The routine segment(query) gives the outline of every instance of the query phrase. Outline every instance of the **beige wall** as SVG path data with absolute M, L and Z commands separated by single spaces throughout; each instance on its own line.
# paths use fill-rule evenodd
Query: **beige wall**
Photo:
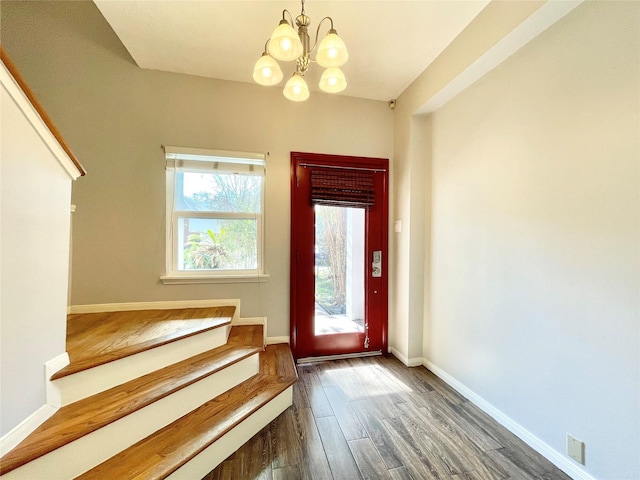
M 432 114 L 432 147 L 424 156 L 432 163 L 432 204 L 432 309 L 425 312 L 425 358 L 564 457 L 567 431 L 586 443 L 586 472 L 598 479 L 639 479 L 640 424 L 639 177 L 640 145 L 640 4 L 636 2 L 585 2 L 441 109 Z
M 78 207 L 74 216 L 72 305 L 185 299 L 242 298 L 242 316 L 268 316 L 270 336 L 288 335 L 289 315 L 289 272 L 290 150 L 390 158 L 392 153 L 392 113 L 384 102 L 313 94 L 309 101 L 299 105 L 285 100 L 279 88 L 269 89 L 248 83 L 237 83 L 138 69 L 97 9 L 91 2 L 3 2 L 2 42 L 86 168 L 89 174 L 74 185 L 73 201 Z M 164 162 L 161 144 L 270 153 L 267 162 L 266 222 L 266 271 L 271 277 L 265 284 L 163 285 L 159 280 L 165 265 Z M 251 65 L 247 68 L 247 81 L 251 81 Z

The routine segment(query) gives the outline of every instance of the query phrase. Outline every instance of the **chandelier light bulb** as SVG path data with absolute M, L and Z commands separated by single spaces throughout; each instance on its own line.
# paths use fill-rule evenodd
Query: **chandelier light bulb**
M 323 67 L 327 68 L 332 67 L 338 67 L 344 65 L 347 61 L 349 57 L 346 46 L 341 38 L 337 34 L 336 29 L 331 29 L 322 41 L 318 47 L 318 51 L 316 57 L 316 62 Z
M 323 73 L 319 83 L 320 90 L 329 93 L 337 93 L 343 91 L 347 85 L 346 79 L 340 67 L 348 61 L 349 57 L 344 41 L 339 37 L 334 27 L 334 19 L 328 16 L 322 18 L 316 30 L 314 41 L 309 34 L 309 27 L 311 20 L 305 13 L 305 0 L 301 0 L 302 10 L 300 15 L 294 18 L 288 10 L 283 10 L 281 20 L 265 45 L 265 51 L 254 67 L 253 78 L 260 85 L 271 86 L 281 82 L 283 74 L 277 61 L 295 61 L 295 73 L 286 83 L 283 93 L 287 99 L 300 102 L 306 100 L 310 95 L 308 86 L 303 77 L 310 68 L 314 62 L 326 69 Z M 330 21 L 330 27 L 325 37 L 319 41 L 321 29 L 325 23 Z
M 266 86 L 271 86 L 280 82 L 283 78 L 283 74 L 277 62 L 265 51 L 254 67 L 253 78 L 258 84 Z
M 301 75 L 297 71 L 287 82 L 283 91 L 284 96 L 288 99 L 294 101 L 302 101 L 306 100 L 309 96 L 309 90 L 307 85 L 305 81 Z
M 291 61 L 297 59 L 303 52 L 303 47 L 297 33 L 291 25 L 286 20 L 282 20 L 271 36 L 268 46 L 268 50 L 271 56 L 278 60 L 285 61 Z
M 324 71 L 319 83 L 319 87 L 324 91 L 328 93 L 337 93 L 342 91 L 346 88 L 347 84 L 346 79 L 343 73 L 340 68 L 336 67 L 330 67 Z

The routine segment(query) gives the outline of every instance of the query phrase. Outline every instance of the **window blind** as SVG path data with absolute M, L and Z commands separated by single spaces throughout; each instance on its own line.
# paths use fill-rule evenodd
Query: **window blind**
M 224 172 L 253 175 L 264 175 L 265 171 L 265 155 L 263 154 L 202 149 L 185 147 L 164 146 L 167 169 L 182 169 L 192 171 L 199 171 L 205 173 Z
M 311 188 L 310 199 L 312 204 L 343 207 L 360 208 L 368 208 L 373 206 L 375 202 L 374 189 L 374 172 L 363 170 L 353 170 L 321 168 L 311 168 Z

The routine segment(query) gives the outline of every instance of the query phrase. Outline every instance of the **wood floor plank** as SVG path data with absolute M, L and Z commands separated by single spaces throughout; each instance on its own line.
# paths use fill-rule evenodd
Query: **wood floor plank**
M 403 466 L 402 462 L 395 443 L 391 441 L 390 434 L 381 422 L 381 416 L 375 413 L 375 408 L 368 399 L 353 401 L 353 407 L 355 412 L 368 434 L 378 452 L 388 469 L 392 469 Z
M 273 455 L 271 465 L 272 469 L 274 470 L 292 466 L 297 466 L 303 463 L 304 459 L 302 451 L 302 446 L 300 442 L 296 422 L 294 416 L 293 409 L 288 409 L 271 423 L 270 435 L 271 441 L 271 448 Z
M 506 452 L 508 456 L 504 456 L 505 449 L 501 449 L 487 452 L 487 455 L 495 462 L 508 474 L 509 478 L 524 480 L 531 480 L 539 478 L 537 475 L 527 472 L 526 466 L 524 470 L 514 463 L 508 458 L 510 452 Z
M 364 438 L 366 438 L 368 435 L 366 430 L 355 413 L 347 397 L 339 386 L 332 386 L 323 388 L 337 420 L 347 441 Z
M 485 474 L 481 474 L 475 471 L 470 471 L 457 474 L 452 476 L 452 480 L 499 480 L 505 477 L 498 477 L 488 476 Z
M 401 466 L 390 470 L 389 469 L 389 473 L 392 479 L 393 480 L 419 480 L 419 477 L 414 477 L 411 473 L 408 467 L 404 466 Z M 209 480 L 208 478 L 203 480 Z
M 394 358 L 376 357 L 372 357 L 373 360 L 385 370 L 398 379 L 405 385 L 409 387 L 414 392 L 428 392 L 433 390 L 433 387 L 427 382 L 423 376 L 419 374 L 419 371 L 423 369 L 422 367 L 413 367 L 409 368 L 404 365 L 398 360 Z
M 369 360 L 365 366 L 358 369 L 358 375 L 369 396 L 385 396 L 395 403 L 399 403 L 407 401 L 402 394 L 411 391 L 410 387 L 399 379 L 393 372 L 380 366 L 378 362 L 374 362 Z
M 566 475 L 446 384 L 423 367 L 408 368 L 392 357 L 370 357 L 298 366 L 299 383 L 294 388 L 294 424 L 286 429 L 295 431 L 295 441 L 301 444 L 302 464 L 273 470 L 273 478 L 344 478 L 349 479 L 377 475 L 395 480 L 507 480 L 570 480 Z M 369 438 L 346 441 L 336 413 L 345 398 Z M 319 468 L 314 462 L 324 455 L 328 462 Z M 373 468 L 364 467 L 361 473 L 359 464 L 378 465 Z M 377 469 L 386 469 L 386 474 L 373 473 Z M 365 458 L 372 455 L 375 461 Z
M 571 480 L 571 477 L 570 477 L 559 469 L 554 470 L 546 473 L 540 476 L 541 480 Z
M 442 438 L 432 429 L 424 425 L 420 418 L 413 415 L 406 414 L 400 416 L 397 420 L 403 425 L 414 443 L 418 446 L 421 451 L 429 452 L 429 465 L 439 467 L 439 473 L 443 475 L 451 475 L 470 470 L 470 466 L 464 461 L 467 459 L 460 457 L 448 438 Z
M 457 404 L 467 402 L 467 399 L 456 391 L 442 380 L 425 368 L 421 368 L 415 372 L 421 377 L 437 392 L 452 403 Z
M 308 398 L 306 389 L 302 383 L 303 382 L 298 382 L 293 390 L 293 407 L 297 409 L 311 408 L 311 406 Z
M 308 477 L 306 476 L 304 471 L 300 465 L 292 465 L 290 466 L 273 469 L 273 480 L 307 480 Z
M 525 471 L 529 471 L 535 475 L 540 475 L 557 469 L 551 462 L 532 449 L 523 441 L 504 427 L 496 422 L 474 405 L 468 402 L 459 405 L 457 410 L 460 409 L 467 413 L 472 418 L 493 438 L 505 448 L 500 450 L 503 454 L 511 459 L 512 463 L 522 466 Z
M 448 425 L 448 428 L 455 428 L 465 434 L 477 447 L 483 451 L 494 450 L 503 446 L 490 436 L 479 426 L 474 422 L 463 416 L 457 413 L 456 405 L 452 404 L 436 392 L 427 392 L 425 393 L 409 394 L 410 401 L 416 406 L 425 408 L 429 417 L 435 421 L 444 425 Z
M 336 386 L 340 385 L 339 378 L 342 376 L 341 371 L 349 367 L 344 364 L 342 360 L 337 360 L 332 363 L 336 364 L 331 368 L 323 368 L 313 364 L 313 369 L 317 374 L 321 384 L 324 387 L 332 386 Z
M 509 445 L 509 448 L 505 448 L 489 452 L 487 453 L 500 452 L 504 456 L 509 459 L 510 462 L 525 471 L 533 473 L 536 476 L 540 476 L 555 469 L 554 465 L 522 442 L 521 441 L 515 444 Z
M 335 417 L 334 416 L 316 418 L 316 422 L 324 447 L 333 478 L 336 480 L 354 480 L 361 479 L 362 477 L 356 463 Z
M 250 478 L 258 480 L 272 480 L 272 474 L 270 464 L 271 453 L 270 452 L 270 446 L 269 429 L 265 428 L 259 432 L 248 442 L 226 459 L 221 468 L 217 468 L 210 472 L 202 480 L 225 480 L 241 478 Z
M 313 414 L 310 408 L 294 409 L 293 413 L 295 417 L 298 434 L 298 439 L 302 448 L 303 458 L 303 462 L 306 467 L 308 477 L 314 480 L 324 480 L 332 477 L 330 467 L 328 461 Z
M 241 463 L 242 467 L 242 478 L 249 478 L 259 480 L 272 480 L 271 457 L 271 453 L 270 449 L 271 445 L 270 432 L 269 430 L 264 429 L 255 435 L 252 442 L 249 442 L 242 447 L 237 461 Z
M 378 408 L 384 411 L 384 418 L 396 417 L 398 415 L 396 406 L 400 403 L 404 403 L 408 400 L 405 394 L 408 388 L 392 374 L 384 369 L 380 368 L 379 365 L 370 363 L 364 368 L 358 368 L 358 375 L 369 400 Z
M 416 408 L 412 403 L 406 403 L 398 407 L 412 421 L 411 425 L 416 431 L 421 432 L 426 436 L 433 439 L 435 444 L 431 446 L 452 470 L 452 474 L 460 474 L 465 472 L 474 471 L 479 475 L 489 478 L 507 478 L 506 474 L 498 465 L 485 455 L 481 449 L 470 439 L 465 430 L 461 429 L 454 423 L 446 420 L 439 410 L 435 412 L 431 409 L 423 407 Z
M 313 366 L 304 366 L 299 369 L 299 377 L 306 390 L 307 396 L 313 412 L 316 418 L 328 416 L 333 416 L 334 414 L 318 376 Z
M 362 476 L 365 479 L 370 479 L 391 480 L 391 477 L 382 458 L 369 438 L 354 440 L 347 442 Z
M 228 458 L 221 467 L 211 472 L 211 480 L 235 480 L 242 477 L 242 465 L 237 458 Z
M 383 419 L 383 422 L 390 434 L 390 438 L 396 443 L 403 465 L 414 470 L 417 478 L 434 479 L 447 479 L 451 477 L 447 467 L 440 458 L 436 456 L 429 449 L 423 449 L 421 445 L 415 441 L 413 437 L 399 418 Z

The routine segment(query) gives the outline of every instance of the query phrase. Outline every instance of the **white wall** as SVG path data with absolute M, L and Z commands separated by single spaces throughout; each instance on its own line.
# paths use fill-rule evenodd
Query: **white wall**
M 0 92 L 0 202 L 1 206 L 0 231 L 0 436 L 3 436 L 45 404 L 45 386 L 44 363 L 65 352 L 65 346 L 71 179 L 5 87 L 4 82 Z M 3 82 L 9 77 L 1 64 Z
M 640 53 L 640 4 L 636 2 L 585 2 L 490 73 L 432 115 L 432 150 L 425 155 L 433 161 L 432 234 L 432 310 L 424 315 L 429 317 L 425 355 L 431 362 L 563 456 L 567 432 L 586 442 L 586 471 L 595 478 L 613 480 L 640 478 L 640 337 L 639 266 Z
M 243 317 L 268 316 L 270 336 L 289 335 L 290 151 L 301 151 L 390 158 L 392 153 L 392 114 L 386 103 L 315 93 L 302 105 L 285 100 L 280 88 L 268 88 L 249 83 L 235 83 L 142 69 L 138 68 L 92 2 L 11 2 L 3 5 L 2 42 L 62 131 L 90 174 L 73 188 L 73 203 L 78 205 L 74 216 L 72 304 L 83 304 L 217 298 L 241 298 Z M 271 279 L 265 284 L 164 285 L 159 281 L 165 267 L 164 164 L 161 144 L 269 153 L 267 160 L 265 268 Z M 247 82 L 251 82 L 251 64 L 247 68 Z

